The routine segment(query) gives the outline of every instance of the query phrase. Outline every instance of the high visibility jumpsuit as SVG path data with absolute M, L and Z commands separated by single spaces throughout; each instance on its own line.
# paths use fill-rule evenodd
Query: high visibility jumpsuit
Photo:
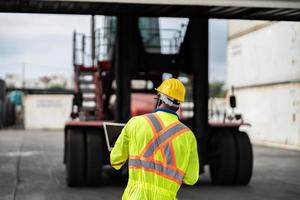
M 122 197 L 123 200 L 174 200 L 182 183 L 189 185 L 195 184 L 199 177 L 199 165 L 197 149 L 197 143 L 194 135 L 191 130 L 179 121 L 177 115 L 162 109 L 158 109 L 155 113 L 148 114 L 131 118 L 123 129 L 110 155 L 111 165 L 116 169 L 120 169 L 123 164 L 128 160 L 129 178 L 127 186 Z

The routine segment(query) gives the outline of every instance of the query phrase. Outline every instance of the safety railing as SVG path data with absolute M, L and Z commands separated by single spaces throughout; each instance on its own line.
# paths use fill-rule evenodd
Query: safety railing
M 110 60 L 112 56 L 112 50 L 115 43 L 116 32 L 115 27 L 109 26 L 107 27 L 103 27 L 95 30 L 94 39 L 90 36 L 80 33 L 74 32 L 73 39 L 73 65 L 94 66 L 97 61 Z M 153 29 L 141 28 L 140 31 L 145 49 L 148 52 L 153 53 L 174 54 L 178 52 L 180 47 L 183 40 L 185 29 L 184 31 L 185 25 L 180 30 L 176 29 Z M 94 45 L 92 45 L 92 41 L 94 41 Z M 94 47 L 94 50 L 91 48 Z
M 184 32 L 183 28 L 179 30 L 177 29 L 158 29 L 160 30 L 155 29 L 151 29 L 143 28 L 144 29 L 140 29 L 142 37 L 142 38 L 146 51 L 156 53 L 170 54 L 174 54 L 178 52 L 180 47 L 183 40 Z
M 93 66 L 92 51 L 92 37 L 81 33 L 76 33 L 78 32 L 74 31 L 73 36 L 73 64 L 74 66 L 81 65 L 89 66 Z

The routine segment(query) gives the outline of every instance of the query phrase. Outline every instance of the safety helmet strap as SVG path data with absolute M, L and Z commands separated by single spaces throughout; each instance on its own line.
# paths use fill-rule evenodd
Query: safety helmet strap
M 180 103 L 176 100 L 170 97 L 169 97 L 166 95 L 162 93 L 159 93 L 158 95 L 160 100 L 166 104 L 173 107 L 178 108 L 179 108 Z

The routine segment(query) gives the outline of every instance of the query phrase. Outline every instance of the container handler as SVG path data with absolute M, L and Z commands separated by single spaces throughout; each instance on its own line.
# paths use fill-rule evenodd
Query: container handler
M 252 145 L 247 134 L 239 130 L 240 126 L 244 125 L 241 115 L 232 113 L 219 122 L 213 122 L 209 120 L 208 100 L 208 19 L 190 18 L 187 24 L 182 26 L 180 30 L 166 29 L 159 29 L 158 18 L 144 18 L 132 16 L 120 16 L 116 17 L 105 17 L 104 27 L 96 29 L 93 16 L 91 36 L 74 32 L 73 41 L 74 89 L 74 94 L 71 118 L 65 125 L 64 154 L 64 161 L 66 169 L 67 186 L 93 186 L 100 185 L 103 180 L 103 169 L 110 164 L 109 157 L 109 152 L 106 147 L 103 125 L 103 121 L 126 123 L 131 116 L 152 112 L 154 108 L 153 98 L 155 94 L 154 87 L 158 86 L 166 74 L 176 78 L 184 78 L 187 89 L 190 94 L 188 98 L 192 114 L 187 117 L 183 115 L 184 110 L 180 111 L 181 120 L 192 129 L 198 142 L 198 149 L 200 164 L 200 173 L 204 173 L 204 166 L 209 164 L 211 179 L 214 184 L 247 185 L 252 177 L 253 160 Z M 235 95 L 230 95 L 230 104 L 233 109 L 236 105 Z M 90 48 L 86 48 L 88 43 Z

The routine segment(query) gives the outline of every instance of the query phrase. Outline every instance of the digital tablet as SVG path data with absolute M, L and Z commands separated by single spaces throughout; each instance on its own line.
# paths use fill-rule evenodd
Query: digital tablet
M 124 128 L 125 124 L 121 123 L 103 122 L 105 136 L 108 150 L 111 151 L 117 139 L 121 133 L 122 129 Z

